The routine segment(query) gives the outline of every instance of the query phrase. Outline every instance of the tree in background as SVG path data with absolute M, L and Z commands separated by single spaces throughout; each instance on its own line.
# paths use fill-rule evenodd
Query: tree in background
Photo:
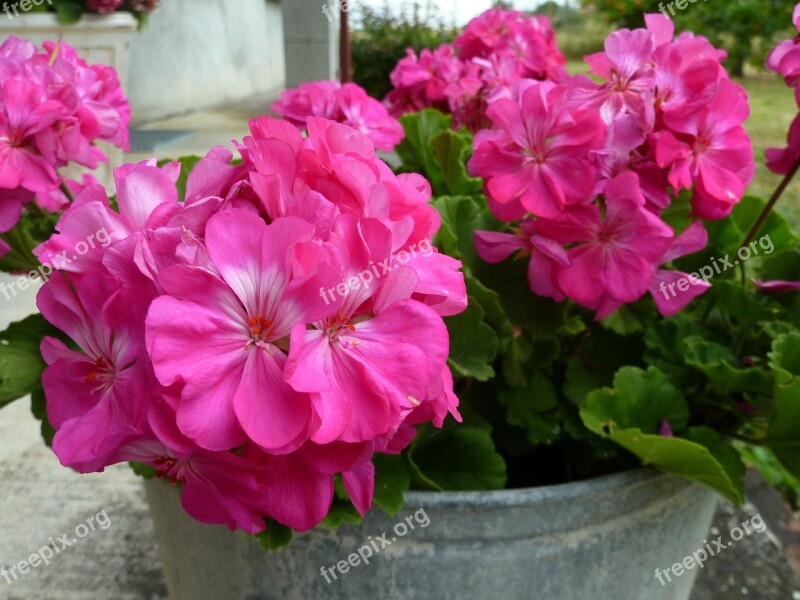
M 689 30 L 709 38 L 712 44 L 727 49 L 729 56 L 726 66 L 733 75 L 741 75 L 745 64 L 749 60 L 755 63 L 762 63 L 777 34 L 786 30 L 786 23 L 790 22 L 794 3 L 787 0 L 737 0 L 703 1 L 679 0 L 684 9 L 679 8 L 675 0 L 583 0 L 584 7 L 592 9 L 612 23 L 625 27 L 634 28 L 643 26 L 643 12 L 662 12 L 674 19 L 678 30 Z
M 424 11 L 419 3 L 415 2 L 411 11 L 405 11 L 398 16 L 387 6 L 380 10 L 374 10 L 367 7 L 361 7 L 360 21 L 356 24 L 357 29 L 353 33 L 352 45 L 353 79 L 366 90 L 373 98 L 384 98 L 392 88 L 389 76 L 399 60 L 406 55 L 406 48 L 412 48 L 418 52 L 424 48 L 436 48 L 443 44 L 452 42 L 458 32 L 453 25 L 448 26 L 435 7 L 429 0 Z

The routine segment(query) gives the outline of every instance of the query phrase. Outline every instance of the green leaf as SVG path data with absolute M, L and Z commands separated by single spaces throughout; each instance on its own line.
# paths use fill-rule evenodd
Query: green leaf
M 744 500 L 743 481 L 746 470 L 745 466 L 738 451 L 721 437 L 715 430 L 705 426 L 696 426 L 690 428 L 684 436 L 689 440 L 707 448 L 712 455 L 724 469 L 731 481 L 737 488 L 741 495 L 741 499 Z
M 156 475 L 156 469 L 149 465 L 143 463 L 137 462 L 129 462 L 128 464 L 136 475 L 141 477 L 147 480 L 153 480 Z
M 580 415 L 592 431 L 635 429 L 649 433 L 658 433 L 664 420 L 668 421 L 673 431 L 685 430 L 689 415 L 688 405 L 681 392 L 670 383 L 662 372 L 653 366 L 646 371 L 635 367 L 624 367 L 618 371 L 614 378 L 614 388 L 597 390 L 589 394 Z
M 793 332 L 778 336 L 774 341 L 772 347 L 772 351 L 768 353 L 769 361 L 769 365 L 774 369 L 779 369 L 785 373 L 785 376 L 780 378 L 784 383 L 787 383 L 796 376 L 800 376 L 800 333 Z
M 496 332 L 501 340 L 509 340 L 514 334 L 511 324 L 501 302 L 500 297 L 495 291 L 483 285 L 477 278 L 467 275 L 465 281 L 468 294 L 472 302 L 479 304 L 484 311 L 485 315 L 484 319 Z
M 85 7 L 78 3 L 61 0 L 56 5 L 57 16 L 59 21 L 64 24 L 73 24 L 79 21 L 85 11 Z
M 411 449 L 410 457 L 421 475 L 441 490 L 452 490 L 471 491 L 501 489 L 505 486 L 507 476 L 505 463 L 501 455 L 497 453 L 491 436 L 484 430 L 467 427 L 454 427 L 423 440 Z
M 730 216 L 720 221 L 710 221 L 706 223 L 710 243 L 707 252 L 716 252 L 715 258 L 719 259 L 727 254 L 731 264 L 740 259 L 737 255 L 741 244 L 767 204 L 763 199 L 752 196 L 745 196 L 735 208 Z M 795 248 L 799 240 L 792 232 L 792 228 L 780 214 L 773 210 L 753 244 L 749 248 L 750 256 L 766 257 L 774 253 Z
M 775 378 L 779 380 L 776 385 L 773 409 L 771 413 L 770 425 L 762 443 L 769 448 L 790 473 L 796 477 L 800 477 L 800 376 L 794 376 L 790 381 L 786 377 L 787 371 L 782 368 Z
M 800 250 L 792 250 L 794 251 L 782 253 L 778 256 L 772 256 L 763 262 L 759 274 L 760 278 L 766 281 L 778 280 L 791 281 L 795 281 L 800 280 Z
M 466 164 L 472 153 L 472 146 L 471 135 L 467 132 L 458 133 L 448 129 L 431 138 L 432 153 L 441 170 L 444 184 L 448 194 L 454 196 L 479 194 L 483 187 L 483 179 L 470 177 L 467 171 Z
M 450 129 L 452 118 L 432 109 L 426 109 L 420 112 L 404 115 L 399 119 L 405 130 L 406 138 L 395 148 L 403 163 L 403 171 L 418 172 L 426 177 L 432 186 L 434 197 L 448 194 L 441 167 L 434 157 L 432 151 L 432 139 L 439 134 Z
M 561 420 L 558 412 L 559 404 L 557 392 L 551 381 L 539 373 L 532 381 L 530 386 L 526 388 L 501 389 L 498 394 L 498 400 L 507 410 L 507 419 L 510 424 L 527 430 L 527 440 L 533 444 L 549 444 L 558 439 L 561 433 Z
M 55 434 L 55 430 L 49 421 L 46 408 L 46 400 L 43 388 L 39 386 L 31 393 L 31 409 L 34 416 L 41 424 L 40 428 L 41 434 L 47 446 L 51 448 L 53 438 Z
M 750 249 L 754 255 L 767 256 L 773 253 L 791 249 L 795 249 L 800 240 L 793 234 L 792 227 L 784 217 L 778 211 L 772 211 L 763 227 L 758 233 L 755 241 L 751 244 Z M 745 196 L 735 208 L 731 216 L 741 232 L 748 233 L 766 206 L 766 200 L 753 196 Z M 742 238 L 739 243 L 745 240 Z
M 725 468 L 708 448 L 698 443 L 677 437 L 665 437 L 657 435 L 643 434 L 639 429 L 628 429 L 613 433 L 607 437 L 638 456 L 644 465 L 652 465 L 668 473 L 690 478 L 705 484 L 719 492 L 737 505 L 744 500 L 743 482 L 737 479 L 735 474 L 728 473 Z
M 612 379 L 600 370 L 587 368 L 579 358 L 572 356 L 567 361 L 567 367 L 565 379 L 562 390 L 565 395 L 574 405 L 578 406 L 583 404 L 588 394 L 596 389 L 612 384 Z
M 661 214 L 661 219 L 671 227 L 673 228 L 676 237 L 682 233 L 692 222 L 690 216 L 692 212 L 691 199 L 692 193 L 688 190 L 682 190 L 677 198 L 673 198 L 671 203 Z
M 342 523 L 359 524 L 364 520 L 357 511 L 349 499 L 343 499 L 335 497 L 330 508 L 328 513 L 321 523 L 324 526 L 333 529 L 339 527 Z
M 0 238 L 12 249 L 0 261 L 0 270 L 6 272 L 30 272 L 36 270 L 40 265 L 39 260 L 34 256 L 33 251 L 41 242 L 34 236 L 32 223 L 28 220 L 23 218 L 16 226 L 9 231 L 0 235 Z
M 394 517 L 404 504 L 404 492 L 410 488 L 411 475 L 405 455 L 398 455 L 376 454 L 373 460 L 375 468 L 374 502 L 388 514 Z
M 441 215 L 442 221 L 442 227 L 437 236 L 436 242 L 442 251 L 452 257 L 461 259 L 467 273 L 472 274 L 486 267 L 486 263 L 479 257 L 475 248 L 474 232 L 480 230 L 494 230 L 500 227 L 500 223 L 491 215 L 485 202 L 470 196 L 444 196 L 434 199 L 433 205 Z
M 40 387 L 41 375 L 46 365 L 40 355 L 39 346 L 43 338 L 47 336 L 61 337 L 60 333 L 47 322 L 42 315 L 37 314 L 10 325 L 8 329 L 0 334 L 0 409 L 12 401 L 30 394 Z
M 602 326 L 620 335 L 626 336 L 643 331 L 651 325 L 657 315 L 657 310 L 652 302 L 648 300 L 622 306 L 613 313 L 599 322 Z
M 468 307 L 462 314 L 445 318 L 450 337 L 450 356 L 449 363 L 455 374 L 465 377 L 472 377 L 482 382 L 492 378 L 495 373 L 491 364 L 497 355 L 499 344 L 497 336 L 493 329 L 484 322 L 484 309 L 477 303 L 470 300 Z
M 279 523 L 271 518 L 266 518 L 267 528 L 266 530 L 254 536 L 264 550 L 270 551 L 274 551 L 288 545 L 291 541 L 293 537 L 293 529 Z
M 182 202 L 185 200 L 187 183 L 189 175 L 200 160 L 202 160 L 202 157 L 194 155 L 181 157 L 175 160 L 171 159 L 163 159 L 158 162 L 158 166 L 162 167 L 167 164 L 177 161 L 181 164 L 181 169 L 179 177 L 176 183 L 176 187 L 178 191 L 178 200 Z
M 704 327 L 683 314 L 679 314 L 671 318 L 661 320 L 648 328 L 644 335 L 644 339 L 647 349 L 645 356 L 646 364 L 658 367 L 668 377 L 671 383 L 682 389 L 686 389 L 696 384 L 698 380 L 696 371 L 685 363 L 686 346 L 685 342 L 689 338 L 695 336 L 708 338 L 712 335 Z
M 699 337 L 690 337 L 685 340 L 686 351 L 685 356 L 685 363 L 702 372 L 718 389 L 739 392 L 749 391 L 765 394 L 771 394 L 773 385 L 770 378 L 763 369 L 758 367 L 740 368 L 736 366 L 737 360 L 729 350 L 723 346 L 708 341 Z
M 715 307 L 724 314 L 734 317 L 742 324 L 753 325 L 763 320 L 767 320 L 773 317 L 772 312 L 744 289 L 740 284 L 728 280 L 715 283 L 710 293 L 714 295 Z
M 690 439 L 663 436 L 644 432 L 638 427 L 621 427 L 619 412 L 629 421 L 637 420 L 627 408 L 620 411 L 615 390 L 603 390 L 590 394 L 585 405 L 581 410 L 581 417 L 588 428 L 595 433 L 618 444 L 634 454 L 646 465 L 652 465 L 666 472 L 694 479 L 715 489 L 737 504 L 742 502 L 744 495 L 742 478 L 744 470 L 736 452 L 731 453 L 724 448 L 725 444 L 713 430 L 705 428 L 693 428 L 688 430 L 687 435 Z M 629 382 L 622 387 L 631 387 Z
M 800 502 L 800 479 L 792 475 L 780 462 L 768 448 L 741 443 L 737 443 L 736 446 L 746 463 L 752 464 L 763 476 L 767 483 L 781 493 L 792 506 L 798 506 Z

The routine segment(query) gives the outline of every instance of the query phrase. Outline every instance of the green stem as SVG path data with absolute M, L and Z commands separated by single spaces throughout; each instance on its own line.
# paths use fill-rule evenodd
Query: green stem
M 35 201 L 34 201 L 27 204 L 25 208 L 28 211 L 35 214 L 40 217 L 47 217 L 48 213 L 41 208 Z
M 799 158 L 778 186 L 756 222 L 753 226 L 741 247 L 748 247 L 754 240 L 764 225 L 775 206 L 800 168 L 800 160 Z
M 73 195 L 66 184 L 62 181 L 61 186 L 61 191 L 66 195 L 70 202 L 70 203 L 74 202 L 74 197 Z

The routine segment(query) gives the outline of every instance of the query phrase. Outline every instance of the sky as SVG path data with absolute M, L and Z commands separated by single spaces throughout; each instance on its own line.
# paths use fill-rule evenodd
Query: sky
M 492 0 L 431 0 L 431 4 L 438 6 L 439 12 L 448 23 L 454 22 L 458 25 L 464 25 L 471 19 L 492 6 Z M 539 4 L 539 0 L 517 0 L 513 3 L 515 8 L 526 9 L 533 9 Z M 381 8 L 387 4 L 387 0 L 360 0 L 363 4 L 372 8 Z M 413 0 L 389 0 L 388 4 L 393 7 L 412 6 Z M 416 0 L 423 8 L 424 17 L 424 8 L 429 0 Z

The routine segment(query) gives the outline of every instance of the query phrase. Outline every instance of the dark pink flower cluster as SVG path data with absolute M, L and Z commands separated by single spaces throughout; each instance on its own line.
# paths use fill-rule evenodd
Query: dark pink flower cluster
M 799 33 L 793 38 L 782 42 L 773 49 L 766 62 L 766 68 L 784 77 L 787 86 L 794 89 L 796 101 L 800 108 L 800 3 L 795 8 L 793 14 L 793 23 Z M 776 174 L 785 175 L 793 170 L 800 159 L 800 114 L 798 114 L 790 127 L 787 147 L 781 149 L 775 148 L 766 150 L 767 167 Z
M 19 219 L 23 205 L 38 196 L 42 206 L 57 208 L 50 203 L 49 194 L 56 193 L 62 181 L 57 170 L 74 162 L 92 169 L 108 158 L 93 144 L 100 139 L 128 150 L 130 109 L 114 68 L 102 65 L 87 65 L 68 44 L 47 42 L 42 52 L 31 43 L 11 36 L 0 47 L 0 232 L 8 231 Z
M 102 14 L 106 14 L 114 12 L 121 8 L 124 3 L 124 0 L 87 0 L 87 8 L 91 11 Z
M 401 124 L 391 116 L 383 104 L 369 96 L 365 90 L 356 84 L 350 83 L 342 85 L 334 81 L 319 81 L 301 84 L 298 88 L 284 91 L 280 100 L 272 105 L 271 110 L 302 130 L 306 130 L 309 117 L 320 117 L 348 125 L 366 135 L 379 150 L 389 152 L 404 139 L 405 133 Z
M 156 467 L 158 476 L 182 483 L 183 507 L 195 519 L 253 532 L 264 530 L 266 516 L 298 530 L 310 529 L 327 515 L 334 493 L 333 474 L 339 474 L 356 508 L 363 514 L 371 504 L 374 476 L 373 453 L 398 453 L 414 439 L 418 423 L 431 422 L 440 427 L 449 413 L 460 419 L 448 365 L 449 337 L 442 317 L 462 312 L 468 302 L 460 262 L 437 252 L 430 241 L 441 225 L 437 211 L 429 205 L 431 187 L 420 175 L 395 175 L 376 155 L 372 142 L 354 128 L 316 117 L 309 117 L 307 138 L 288 122 L 264 117 L 251 122 L 251 134 L 239 148 L 243 163 L 235 165 L 232 152 L 217 147 L 198 163 L 188 178 L 185 201 L 177 199 L 178 162 L 158 168 L 154 161 L 120 167 L 115 173 L 119 211 L 112 209 L 103 188 L 89 185 L 63 215 L 52 238 L 35 251 L 42 262 L 62 268 L 40 291 L 37 304 L 45 317 L 74 340 L 74 348 L 48 337 L 41 348 L 48 366 L 43 377 L 49 419 L 57 431 L 52 446 L 62 463 L 81 472 L 93 472 L 120 461 L 139 461 Z M 77 260 L 63 264 L 57 258 L 101 230 L 107 243 L 95 244 Z
M 529 277 L 533 292 L 560 301 L 568 297 L 604 317 L 651 291 L 663 315 L 674 314 L 710 286 L 695 276 L 659 269 L 662 264 L 703 248 L 708 241 L 703 225 L 697 220 L 679 236 L 659 217 L 681 190 L 690 190 L 694 218 L 719 219 L 729 215 L 755 172 L 752 145 L 742 125 L 750 110 L 744 89 L 730 81 L 720 62 L 725 56 L 704 39 L 684 33 L 675 40 L 672 21 L 660 15 L 647 15 L 647 29 L 617 31 L 607 38 L 604 52 L 585 58 L 600 82 L 577 76 L 565 84 L 523 80 L 491 102 L 486 113 L 494 126 L 475 135 L 475 152 L 469 164 L 472 175 L 484 177 L 491 210 L 503 221 L 520 221 L 516 235 L 485 232 L 477 233 L 478 250 L 485 260 L 496 263 L 518 249 L 531 254 Z
M 495 95 L 522 79 L 550 80 L 559 81 L 565 78 L 565 59 L 557 47 L 555 35 L 547 18 L 539 16 L 525 17 L 521 12 L 496 8 L 489 10 L 471 21 L 451 45 L 444 45 L 435 50 L 423 50 L 419 56 L 410 48 L 406 57 L 400 60 L 391 77 L 394 89 L 385 100 L 395 116 L 428 108 L 434 108 L 454 115 L 454 127 L 466 126 L 473 132 L 490 125 L 485 116 L 487 102 Z

